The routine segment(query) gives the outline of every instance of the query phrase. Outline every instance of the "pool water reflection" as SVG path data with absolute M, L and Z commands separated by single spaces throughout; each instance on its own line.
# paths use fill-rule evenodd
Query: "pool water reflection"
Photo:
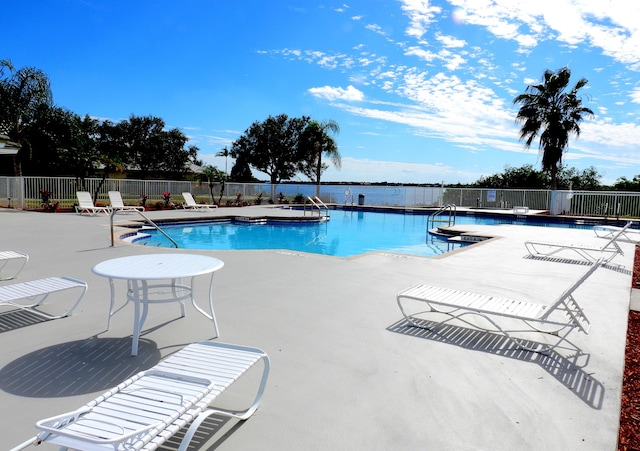
M 161 226 L 173 238 L 181 249 L 232 250 L 259 250 L 274 249 L 321 254 L 342 257 L 350 257 L 370 252 L 380 252 L 426 256 L 433 256 L 452 251 L 468 244 L 464 243 L 452 243 L 442 238 L 429 235 L 426 230 L 428 215 L 346 210 L 332 210 L 330 221 L 319 223 L 283 222 L 269 222 L 258 224 L 236 222 L 186 223 Z M 538 221 L 532 223 L 513 217 L 457 216 L 456 224 L 481 224 L 486 225 L 509 224 L 521 224 L 547 226 L 580 227 L 572 224 L 561 224 Z M 165 247 L 171 247 L 171 242 L 153 229 L 146 238 L 133 240 L 137 244 Z

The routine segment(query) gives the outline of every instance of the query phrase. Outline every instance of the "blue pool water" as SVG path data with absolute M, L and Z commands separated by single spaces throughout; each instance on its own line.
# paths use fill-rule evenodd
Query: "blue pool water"
M 333 210 L 330 221 L 319 223 L 278 223 L 254 224 L 231 222 L 215 222 L 207 223 L 162 225 L 163 230 L 175 240 L 181 249 L 232 250 L 257 250 L 274 249 L 314 253 L 342 257 L 349 257 L 370 252 L 380 252 L 406 254 L 421 256 L 434 256 L 457 249 L 468 244 L 451 243 L 444 239 L 427 234 L 426 229 L 427 216 L 423 215 L 339 210 Z M 458 216 L 455 224 L 524 224 L 523 220 L 512 218 L 469 216 Z M 155 230 L 150 230 L 148 238 L 136 240 L 135 243 L 151 246 L 173 247 L 169 240 Z M 560 225 L 536 221 L 535 225 Z M 561 226 L 579 227 L 572 224 L 563 224 Z

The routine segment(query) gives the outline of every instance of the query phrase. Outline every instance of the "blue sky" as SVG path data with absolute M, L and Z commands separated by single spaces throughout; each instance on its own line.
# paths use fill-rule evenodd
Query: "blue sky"
M 335 138 L 343 159 L 342 170 L 328 169 L 322 181 L 344 181 L 418 183 L 465 183 L 527 163 L 541 167 L 537 144 L 527 151 L 519 140 L 513 98 L 540 80 L 545 69 L 571 68 L 573 83 L 582 76 L 590 81 L 582 91 L 584 104 L 597 114 L 583 123 L 580 138 L 571 140 L 564 162 L 581 170 L 595 165 L 608 185 L 623 175 L 629 179 L 640 172 L 640 2 L 620 0 L 359 0 L 355 1 L 261 0 L 135 0 L 4 0 L 2 16 L 12 18 L 0 42 L 0 58 L 10 59 L 17 68 L 31 66 L 42 70 L 50 76 L 55 103 L 78 114 L 119 121 L 133 114 L 160 116 L 170 128 L 180 128 L 200 150 L 200 159 L 228 171 L 233 163 L 214 155 L 237 138 L 253 123 L 281 113 L 296 117 L 308 115 L 317 120 L 334 119 L 342 131 Z

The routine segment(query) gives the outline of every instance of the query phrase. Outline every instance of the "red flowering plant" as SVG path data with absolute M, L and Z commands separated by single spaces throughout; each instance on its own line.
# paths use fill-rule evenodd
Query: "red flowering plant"
M 162 196 L 165 202 L 165 206 L 168 207 L 169 207 L 171 195 L 171 193 L 166 191 L 162 193 Z
M 50 194 L 51 194 L 49 190 L 40 189 L 39 191 L 41 198 L 41 206 L 46 207 L 44 206 L 49 206 L 50 202 Z

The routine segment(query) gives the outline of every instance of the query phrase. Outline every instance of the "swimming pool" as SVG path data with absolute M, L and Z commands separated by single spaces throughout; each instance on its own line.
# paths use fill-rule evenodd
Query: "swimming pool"
M 269 222 L 256 224 L 233 221 L 219 222 L 167 224 L 161 227 L 183 249 L 222 250 L 285 250 L 297 252 L 305 252 L 342 257 L 350 257 L 370 252 L 380 252 L 430 257 L 452 251 L 472 243 L 449 242 L 444 238 L 429 235 L 426 231 L 428 215 L 342 210 L 332 210 L 330 221 L 319 223 L 281 222 Z M 485 225 L 516 224 L 551 226 L 580 227 L 574 224 L 554 224 L 538 221 L 532 222 L 510 217 L 458 216 L 455 224 L 481 224 Z M 155 230 L 145 230 L 142 237 L 132 240 L 135 244 L 164 247 L 172 247 L 171 241 Z

